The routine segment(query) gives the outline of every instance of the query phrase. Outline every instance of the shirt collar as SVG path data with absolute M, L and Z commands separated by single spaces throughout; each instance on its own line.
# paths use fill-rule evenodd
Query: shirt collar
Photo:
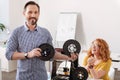
M 24 27 L 25 31 L 30 31 L 26 24 L 27 23 L 24 23 Z M 34 31 L 38 31 L 38 27 L 37 24 Z

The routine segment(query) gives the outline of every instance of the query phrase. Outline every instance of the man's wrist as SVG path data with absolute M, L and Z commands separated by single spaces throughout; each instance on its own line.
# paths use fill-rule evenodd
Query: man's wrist
M 30 59 L 28 57 L 28 53 L 24 53 L 24 57 L 27 59 Z
M 70 56 L 67 56 L 67 60 L 71 61 L 72 60 Z

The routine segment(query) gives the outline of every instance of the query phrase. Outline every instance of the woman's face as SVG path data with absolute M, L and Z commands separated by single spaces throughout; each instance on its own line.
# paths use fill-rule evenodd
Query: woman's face
M 97 41 L 95 41 L 92 43 L 91 50 L 92 54 L 98 56 L 99 56 L 99 54 L 100 50 L 99 52 L 100 49 Z

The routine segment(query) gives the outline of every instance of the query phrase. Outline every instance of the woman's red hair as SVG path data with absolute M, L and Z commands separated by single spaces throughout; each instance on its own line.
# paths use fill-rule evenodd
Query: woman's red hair
M 101 56 L 99 56 L 102 60 L 106 62 L 107 60 L 111 59 L 110 56 L 110 52 L 109 47 L 106 41 L 102 39 L 98 38 L 96 39 L 95 39 L 92 43 L 96 41 L 98 46 L 99 46 L 100 54 L 99 55 Z M 92 51 L 91 46 L 88 51 L 88 55 L 89 57 L 92 56 L 92 52 L 91 49 Z

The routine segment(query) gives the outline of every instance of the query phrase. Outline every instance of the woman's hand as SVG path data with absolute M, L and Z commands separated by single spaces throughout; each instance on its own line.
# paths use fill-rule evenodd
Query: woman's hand
M 94 65 L 95 61 L 94 57 L 92 57 L 88 58 L 88 62 L 87 60 L 88 64 L 89 65 Z

